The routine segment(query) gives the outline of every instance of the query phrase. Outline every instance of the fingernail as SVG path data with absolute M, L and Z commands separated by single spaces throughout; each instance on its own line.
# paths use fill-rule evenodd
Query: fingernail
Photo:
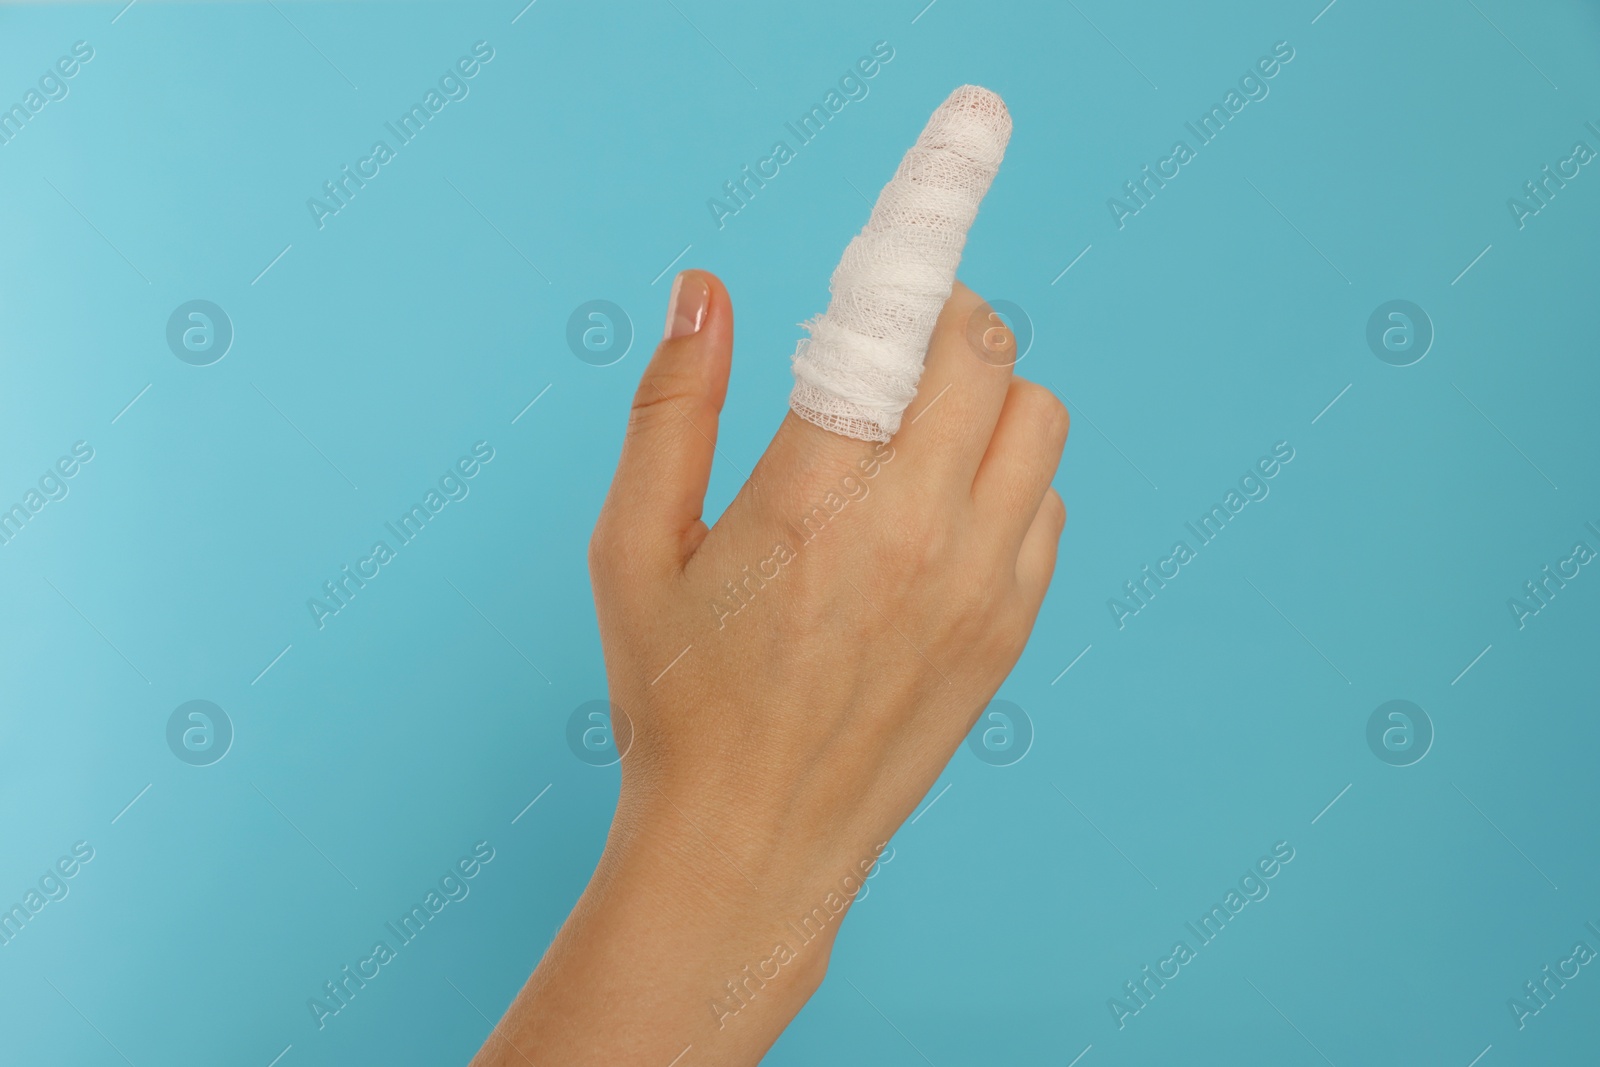
M 664 336 L 664 341 L 695 334 L 702 328 L 709 306 L 710 288 L 704 277 L 698 271 L 686 270 L 676 276 L 670 293 Z

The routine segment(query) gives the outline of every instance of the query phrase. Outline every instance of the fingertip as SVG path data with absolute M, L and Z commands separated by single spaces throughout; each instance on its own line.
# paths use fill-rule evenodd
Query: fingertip
M 709 271 L 689 267 L 676 275 L 670 287 L 662 341 L 672 341 L 687 337 L 705 335 L 708 330 L 731 327 L 731 299 L 725 286 L 717 275 Z
M 952 92 L 945 102 L 945 106 L 973 112 L 977 118 L 994 131 L 1003 143 L 1008 140 L 1012 131 L 1012 120 L 1009 109 L 1002 98 L 995 92 L 985 87 L 973 84 L 964 84 Z

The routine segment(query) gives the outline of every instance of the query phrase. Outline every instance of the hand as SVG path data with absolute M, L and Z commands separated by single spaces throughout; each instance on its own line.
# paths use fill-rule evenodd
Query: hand
M 716 277 L 687 270 L 675 282 L 666 333 L 637 390 L 621 462 L 591 542 L 590 565 L 612 700 L 622 761 L 619 806 L 597 874 L 477 1063 L 668 1064 L 688 1048 L 683 1064 L 755 1063 L 821 982 L 844 912 L 885 843 L 930 787 L 1022 652 L 1053 571 L 1066 509 L 1051 484 L 1068 431 L 1068 414 L 1049 390 L 1013 376 L 1010 334 L 989 332 L 990 348 L 969 343 L 969 322 L 988 322 L 980 297 L 957 282 L 934 329 L 915 399 L 890 443 L 874 445 L 830 433 L 789 414 L 727 512 L 710 528 L 700 519 L 732 357 L 733 317 L 728 295 Z

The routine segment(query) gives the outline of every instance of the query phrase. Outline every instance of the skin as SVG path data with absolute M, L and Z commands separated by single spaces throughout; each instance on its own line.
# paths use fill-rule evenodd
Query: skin
M 641 379 L 617 472 L 590 544 L 590 567 L 612 702 L 627 711 L 615 727 L 623 757 L 617 810 L 596 873 L 538 966 L 476 1058 L 474 1066 L 756 1064 L 820 985 L 849 902 L 889 838 L 922 800 L 1022 652 L 1053 572 L 1066 509 L 1051 485 L 1068 431 L 1068 412 L 1049 390 L 1012 375 L 1010 334 L 990 331 L 983 359 L 969 341 L 969 320 L 988 321 L 982 299 L 957 281 L 931 340 L 918 392 L 891 443 L 881 446 L 837 436 L 788 413 L 744 487 L 712 528 L 700 519 L 732 360 L 733 314 L 727 291 L 710 273 L 688 271 L 681 292 L 709 291 L 700 330 L 662 342 Z M 746 581 L 745 606 L 735 614 L 725 583 Z M 824 519 L 810 541 L 799 523 L 821 506 Z M 786 563 L 773 558 L 780 541 L 791 549 Z

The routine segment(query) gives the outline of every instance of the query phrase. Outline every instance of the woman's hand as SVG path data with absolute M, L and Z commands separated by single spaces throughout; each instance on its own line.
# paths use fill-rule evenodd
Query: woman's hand
M 481 1064 L 755 1064 L 820 983 L 845 911 L 887 841 L 928 790 L 1022 651 L 1052 574 L 1066 510 L 1051 484 L 1067 433 L 1068 414 L 1048 389 L 1012 376 L 1013 342 L 976 295 L 957 282 L 932 337 L 917 394 L 891 443 L 875 445 L 835 435 L 789 414 L 734 502 L 710 529 L 700 520 L 732 358 L 733 316 L 727 292 L 713 275 L 687 270 L 675 282 L 665 333 L 635 397 L 621 462 L 591 542 L 590 563 L 619 746 L 625 750 L 618 810 L 596 875 L 544 959 L 476 1061 Z

